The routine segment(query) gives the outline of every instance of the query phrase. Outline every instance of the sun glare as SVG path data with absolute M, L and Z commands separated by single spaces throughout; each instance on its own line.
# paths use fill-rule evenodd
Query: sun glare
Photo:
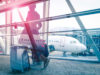
M 19 15 L 18 10 L 16 7 L 12 12 L 12 22 L 21 22 L 21 19 Z M 26 19 L 28 11 L 28 7 L 24 7 L 19 9 L 24 20 L 25 22 L 26 20 Z

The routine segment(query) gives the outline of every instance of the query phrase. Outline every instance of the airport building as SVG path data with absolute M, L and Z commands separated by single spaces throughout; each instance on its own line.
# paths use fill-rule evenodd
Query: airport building
M 96 28 L 92 29 L 87 29 L 87 31 L 90 36 L 96 45 L 99 49 L 100 51 L 100 28 Z M 90 44 L 89 44 L 88 40 L 85 35 L 84 35 L 82 31 L 78 30 L 74 31 L 72 32 L 74 32 L 73 37 L 74 37 L 79 40 L 79 41 L 87 46 L 88 49 L 89 47 L 89 50 L 92 45 Z

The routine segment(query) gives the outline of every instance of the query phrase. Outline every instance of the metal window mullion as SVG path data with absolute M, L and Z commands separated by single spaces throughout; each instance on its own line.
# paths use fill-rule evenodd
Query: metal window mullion
M 11 28 L 10 24 L 12 23 L 12 15 L 11 11 L 7 11 L 5 15 L 6 15 L 6 24 L 9 24 L 9 27 L 6 27 L 6 41 L 5 39 L 6 43 L 5 41 L 5 47 L 6 51 L 5 54 L 9 55 L 10 53 L 11 41 L 11 36 L 7 36 L 10 35 L 11 35 Z
M 35 3 L 43 2 L 44 1 L 48 1 L 46 0 L 15 0 L 17 1 L 13 1 L 12 3 L 9 3 L 5 5 L 0 6 L 0 12 L 3 12 L 11 10 L 18 7 L 23 7 L 30 4 Z
M 43 39 L 46 40 L 47 40 L 46 42 L 48 45 L 48 36 L 49 25 L 49 21 L 45 22 L 47 21 L 43 22 L 43 29 L 42 30 L 44 34 L 43 35 Z M 43 18 L 49 17 L 49 12 L 50 0 L 46 1 L 45 1 L 43 5 Z M 46 34 L 44 33 L 47 32 Z

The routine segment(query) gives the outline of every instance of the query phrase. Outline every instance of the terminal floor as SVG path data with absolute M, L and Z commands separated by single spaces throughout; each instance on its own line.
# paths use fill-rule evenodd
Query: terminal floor
M 30 70 L 23 73 L 18 72 L 14 73 L 16 72 L 11 72 L 10 67 L 10 63 L 9 56 L 0 55 L 0 75 L 100 75 L 100 63 L 95 63 L 85 62 L 75 61 L 61 60 L 51 59 L 48 67 L 44 70 L 38 71 L 30 69 Z

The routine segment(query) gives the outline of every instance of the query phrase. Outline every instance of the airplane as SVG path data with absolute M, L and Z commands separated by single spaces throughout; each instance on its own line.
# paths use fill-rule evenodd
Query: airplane
M 86 46 L 83 44 L 79 42 L 80 41 L 72 37 L 68 36 L 63 36 L 55 35 L 51 35 L 49 36 L 48 37 L 48 44 L 49 50 L 50 52 L 55 51 L 60 51 L 65 52 L 63 53 L 64 57 L 66 54 L 65 53 L 68 52 L 75 53 L 75 54 L 83 52 L 87 50 Z
M 86 51 L 87 49 L 85 45 L 79 42 L 80 41 L 72 37 L 68 36 L 63 36 L 55 35 L 51 35 L 49 36 L 48 37 L 48 48 L 50 52 L 55 51 L 61 51 L 65 53 L 67 52 L 76 53 L 76 54 L 79 53 Z M 21 35 L 19 42 L 19 43 L 30 47 L 31 45 L 31 44 L 29 40 L 28 36 L 24 35 Z M 35 41 L 38 47 L 44 43 L 45 42 L 47 41 L 41 39 L 41 38 L 38 37 L 40 36 L 35 36 Z
M 49 48 L 50 52 L 55 51 L 62 51 L 64 56 L 66 52 L 77 53 L 75 54 L 80 53 L 86 51 L 87 49 L 85 45 L 79 42 L 80 41 L 74 38 L 69 36 L 65 36 L 63 35 L 64 36 L 56 35 L 52 35 L 48 36 L 48 50 Z M 20 36 L 19 41 L 15 39 L 17 44 L 17 42 L 20 42 L 20 44 L 28 46 L 31 46 L 31 44 L 29 40 L 28 36 L 21 35 L 21 38 Z M 5 49 L 5 45 L 3 40 L 1 36 L 0 38 L 0 54 L 3 53 L 4 53 Z M 35 41 L 38 47 L 39 45 L 40 47 L 40 43 L 41 45 L 45 42 L 47 41 L 41 39 L 39 36 L 35 36 Z

